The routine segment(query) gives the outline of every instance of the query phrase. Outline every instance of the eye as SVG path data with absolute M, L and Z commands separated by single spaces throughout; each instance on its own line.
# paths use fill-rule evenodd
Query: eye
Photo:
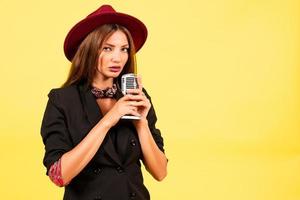
M 122 48 L 122 51 L 125 52 L 129 52 L 129 48 Z
M 103 51 L 110 51 L 113 50 L 109 47 L 103 47 Z

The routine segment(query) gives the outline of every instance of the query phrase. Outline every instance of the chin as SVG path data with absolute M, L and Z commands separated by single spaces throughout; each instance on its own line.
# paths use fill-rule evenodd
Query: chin
M 119 77 L 120 73 L 109 73 L 105 75 L 107 76 L 105 77 L 110 78 L 115 78 Z

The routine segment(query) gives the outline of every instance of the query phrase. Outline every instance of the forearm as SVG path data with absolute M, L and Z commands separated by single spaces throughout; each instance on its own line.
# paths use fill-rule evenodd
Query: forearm
M 147 122 L 146 120 L 142 123 L 141 123 L 137 126 L 136 127 L 141 146 L 144 159 L 144 163 L 146 167 L 146 168 L 156 180 L 161 181 L 167 174 L 167 159 L 165 155 L 158 147 L 155 142 L 153 138 Z
M 61 158 L 61 174 L 63 181 L 64 185 L 68 184 L 75 176 L 79 174 L 82 169 L 87 165 L 97 152 L 105 137 L 110 128 L 110 126 L 105 118 L 101 118 L 103 119 L 97 123 L 90 131 L 84 139 L 76 146 L 71 150 L 63 155 Z

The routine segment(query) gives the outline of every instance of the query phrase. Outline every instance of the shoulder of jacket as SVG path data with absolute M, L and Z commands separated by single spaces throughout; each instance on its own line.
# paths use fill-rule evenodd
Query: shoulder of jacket
M 74 99 L 74 97 L 78 96 L 78 94 L 77 85 L 72 85 L 62 88 L 55 88 L 51 89 L 49 93 L 48 94 L 49 100 L 53 102 L 65 102 Z
M 60 95 L 58 96 L 65 95 L 69 95 L 77 91 L 77 86 L 75 85 L 71 85 L 63 88 L 52 88 L 49 93 L 48 96 L 51 95 L 49 96 L 54 95 Z

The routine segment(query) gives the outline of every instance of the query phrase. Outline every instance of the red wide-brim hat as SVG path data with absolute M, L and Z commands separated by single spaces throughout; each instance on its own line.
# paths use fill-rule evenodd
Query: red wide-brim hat
M 103 5 L 95 11 L 90 14 L 85 18 L 79 22 L 70 30 L 65 39 L 64 44 L 64 53 L 68 60 L 72 61 L 73 58 L 79 46 L 84 39 L 87 35 L 98 27 L 104 24 L 118 24 L 123 26 L 128 29 L 132 36 L 136 52 L 142 47 L 146 40 L 147 36 L 147 29 L 143 22 L 136 18 L 132 16 L 123 13 L 117 12 L 109 5 Z

